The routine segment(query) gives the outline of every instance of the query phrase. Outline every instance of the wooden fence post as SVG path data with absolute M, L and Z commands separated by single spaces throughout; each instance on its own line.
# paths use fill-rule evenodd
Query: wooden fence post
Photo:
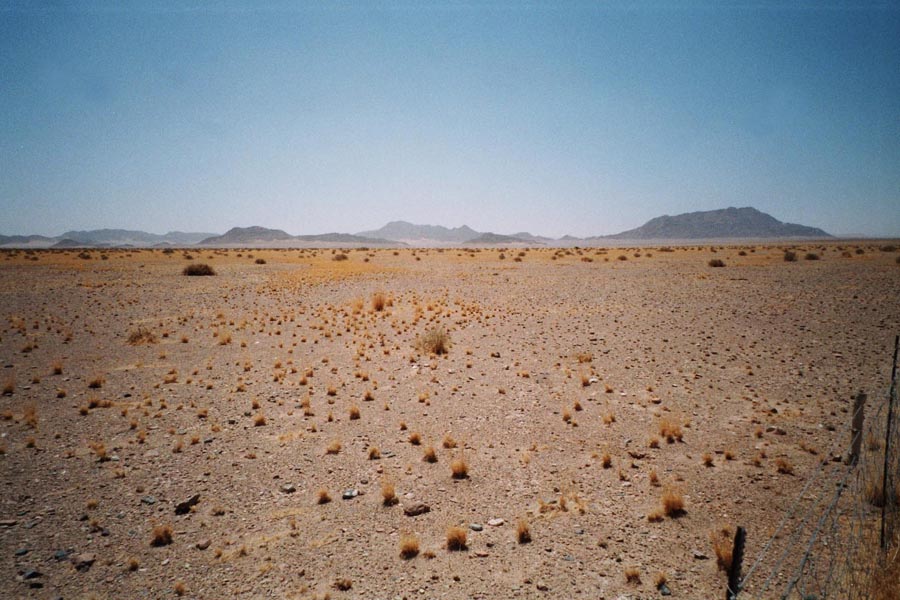
M 853 466 L 857 465 L 860 453 L 864 420 L 864 408 L 867 396 L 864 392 L 860 391 L 858 395 L 855 397 L 851 430 L 851 449 L 845 464 Z
M 734 541 L 731 564 L 728 570 L 728 587 L 726 596 L 726 600 L 735 600 L 740 592 L 741 578 L 741 572 L 746 536 L 746 532 L 744 528 L 739 526 L 736 531 Z

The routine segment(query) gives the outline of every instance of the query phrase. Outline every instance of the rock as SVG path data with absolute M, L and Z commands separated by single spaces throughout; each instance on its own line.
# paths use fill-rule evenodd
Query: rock
M 53 557 L 55 560 L 60 561 L 64 560 L 68 558 L 68 554 L 69 553 L 64 550 L 58 550 L 54 553 Z
M 72 561 L 76 570 L 83 572 L 89 570 L 96 560 L 96 555 L 92 553 L 82 553 L 73 557 Z
M 693 550 L 692 555 L 693 553 L 693 558 L 699 560 L 704 560 L 708 559 L 708 556 L 701 551 L 697 550 Z
M 536 588 L 540 591 L 549 591 L 549 586 L 545 583 L 541 581 L 536 584 Z
M 295 493 L 297 488 L 294 484 L 290 483 L 285 483 L 280 486 L 281 492 L 288 494 Z
M 504 524 L 505 520 L 501 518 L 493 518 L 488 521 L 488 525 L 494 527 L 500 526 Z
M 354 489 L 347 489 L 349 490 L 345 490 L 342 494 L 342 499 L 347 500 L 352 499 L 358 496 L 359 494 L 358 490 Z
M 403 509 L 405 515 L 411 517 L 416 516 L 430 512 L 430 506 L 426 504 L 421 502 L 405 505 Z
M 473 523 L 469 525 L 469 527 L 472 531 L 479 532 L 483 530 L 483 526 L 477 523 Z
M 15 556 L 20 557 L 25 555 L 30 551 L 26 548 L 20 548 L 15 551 Z
M 157 501 L 155 497 L 147 495 L 142 498 L 141 499 L 141 503 L 148 505 L 154 505 Z
M 671 591 L 664 582 L 658 587 L 658 589 L 662 596 L 669 596 L 671 595 Z
M 209 548 L 211 544 L 211 540 L 207 538 L 197 542 L 195 546 L 198 550 L 205 550 Z
M 474 552 L 474 556 L 481 558 L 487 557 L 490 555 L 485 551 L 479 550 Z
M 41 577 L 42 573 L 34 569 L 27 569 L 22 575 L 22 579 L 26 581 L 29 580 Z
M 0 520 L 0 527 L 13 527 L 17 524 L 17 520 L 7 519 L 5 520 Z
M 200 494 L 195 494 L 184 501 L 177 503 L 175 509 L 175 514 L 180 515 L 189 513 L 191 508 L 198 503 L 200 498 Z

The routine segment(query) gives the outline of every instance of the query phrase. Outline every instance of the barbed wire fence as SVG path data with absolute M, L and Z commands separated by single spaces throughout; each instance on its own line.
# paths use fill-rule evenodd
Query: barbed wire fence
M 900 339 L 898 335 L 895 340 L 889 389 L 868 397 L 862 393 L 857 398 L 848 421 L 814 471 L 809 474 L 799 494 L 782 517 L 772 536 L 765 542 L 757 556 L 749 558 L 746 570 L 742 576 L 745 530 L 738 527 L 725 597 L 729 600 L 778 598 L 784 600 L 875 600 L 900 599 L 900 442 L 900 409 L 897 398 L 897 356 Z

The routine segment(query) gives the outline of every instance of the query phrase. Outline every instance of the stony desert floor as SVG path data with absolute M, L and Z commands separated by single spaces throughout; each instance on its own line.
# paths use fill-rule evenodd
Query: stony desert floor
M 839 436 L 856 392 L 883 393 L 888 384 L 893 337 L 900 329 L 900 253 L 880 251 L 877 244 L 837 243 L 797 246 L 799 261 L 786 263 L 778 245 L 620 249 L 347 250 L 343 261 L 332 250 L 89 250 L 0 252 L 0 596 L 7 598 L 658 598 L 661 578 L 673 598 L 721 598 L 726 585 L 710 538 L 722 528 L 743 525 L 748 531 L 748 561 L 755 557 L 812 469 L 847 449 Z M 449 338 L 449 352 L 435 356 L 418 343 L 431 331 L 443 328 Z M 211 264 L 217 276 L 184 277 L 185 265 Z M 448 549 L 448 536 L 459 542 L 465 533 L 465 550 Z

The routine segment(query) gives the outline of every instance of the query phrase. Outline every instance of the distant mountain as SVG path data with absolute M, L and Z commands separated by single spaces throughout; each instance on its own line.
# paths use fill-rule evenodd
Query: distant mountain
M 10 236 L 0 235 L 0 247 L 49 247 L 59 238 L 54 238 L 38 235 L 16 235 Z
M 243 228 L 237 227 L 233 228 L 221 236 L 215 236 L 202 240 L 198 245 L 227 247 L 232 246 L 281 247 L 297 247 L 308 246 L 312 247 L 345 246 L 397 246 L 403 244 L 384 239 L 341 233 L 333 233 L 293 236 L 282 230 L 255 226 Z
M 831 235 L 817 228 L 782 222 L 769 215 L 751 207 L 739 208 L 730 207 L 725 209 L 687 213 L 674 216 L 666 215 L 652 219 L 640 227 L 605 237 L 607 239 L 648 240 L 685 239 L 755 238 L 831 238 Z
M 441 226 L 425 225 L 418 225 L 403 221 L 392 221 L 378 230 L 360 232 L 356 235 L 367 237 L 378 238 L 395 241 L 413 242 L 421 240 L 428 240 L 441 243 L 463 243 L 481 234 L 465 225 L 452 229 Z
M 57 237 L 58 240 L 67 239 L 85 245 L 112 246 L 120 247 L 125 246 L 151 246 L 156 244 L 165 243 L 176 245 L 192 245 L 215 234 L 207 233 L 188 233 L 175 231 L 161 235 L 140 231 L 117 229 L 100 229 L 85 231 L 68 231 Z
M 512 245 L 523 245 L 534 244 L 535 242 L 531 240 L 527 240 L 519 237 L 503 235 L 487 232 L 465 242 L 466 245 L 497 245 L 501 244 Z
M 198 245 L 209 246 L 256 245 L 264 245 L 271 242 L 291 240 L 294 237 L 282 230 L 276 229 L 271 229 L 258 226 L 245 227 L 247 228 L 234 227 L 222 235 L 212 236 L 200 241 Z

